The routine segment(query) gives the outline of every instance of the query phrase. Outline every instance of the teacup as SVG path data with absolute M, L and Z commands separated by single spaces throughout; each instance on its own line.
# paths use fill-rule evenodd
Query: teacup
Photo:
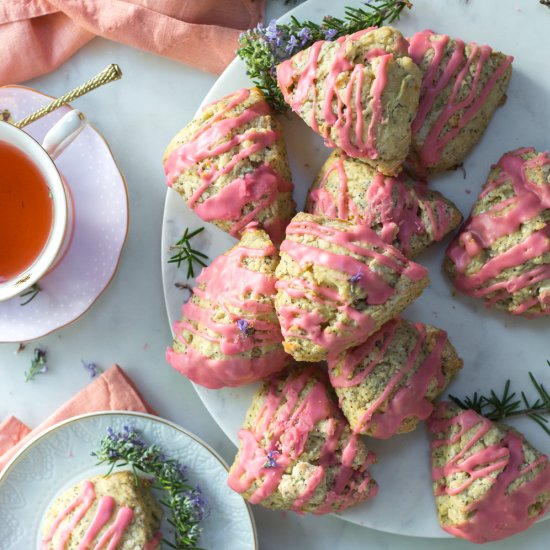
M 12 298 L 28 289 L 55 267 L 66 251 L 71 240 L 73 227 L 73 211 L 70 193 L 53 160 L 70 144 L 85 126 L 85 117 L 79 111 L 71 110 L 50 129 L 41 144 L 24 131 L 7 122 L 0 121 L 0 150 L 4 160 L 13 160 L 13 164 L 0 169 L 0 199 L 4 222 L 2 239 L 6 239 L 0 251 L 4 257 L 0 257 L 0 301 Z M 29 186 L 26 190 L 16 187 L 27 182 Z M 22 198 L 26 192 L 27 205 Z M 40 224 L 35 231 L 34 223 Z M 12 227 L 12 222 L 19 225 Z

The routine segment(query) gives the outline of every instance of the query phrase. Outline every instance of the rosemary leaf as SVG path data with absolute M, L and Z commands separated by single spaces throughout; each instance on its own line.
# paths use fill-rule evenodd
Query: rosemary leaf
M 204 227 L 201 227 L 191 232 L 186 228 L 182 236 L 170 249 L 175 252 L 168 261 L 168 263 L 176 263 L 179 269 L 182 263 L 186 263 L 187 267 L 187 279 L 195 277 L 194 264 L 198 264 L 203 267 L 207 265 L 203 260 L 208 260 L 208 256 L 199 250 L 193 248 L 190 240 L 204 231 Z
M 467 396 L 461 399 L 455 396 L 449 395 L 450 399 L 462 409 L 471 409 L 491 420 L 498 421 L 517 416 L 526 416 L 538 424 L 546 433 L 550 435 L 549 419 L 546 415 L 550 415 L 550 395 L 542 383 L 537 380 L 533 373 L 529 372 L 529 378 L 538 396 L 535 400 L 530 400 L 524 390 L 519 392 L 520 399 L 515 397 L 519 394 L 511 389 L 511 381 L 507 380 L 500 395 L 493 389 L 486 395 L 480 394 L 476 391 L 472 396 Z M 550 367 L 550 362 L 546 362 Z

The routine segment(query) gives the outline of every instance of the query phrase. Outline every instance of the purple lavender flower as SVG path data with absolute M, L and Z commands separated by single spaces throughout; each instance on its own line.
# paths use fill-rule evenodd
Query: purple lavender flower
M 303 28 L 302 28 L 298 34 L 298 37 L 301 41 L 300 45 L 303 47 L 309 42 L 311 41 L 312 37 L 311 31 L 309 28 L 305 27 Z
M 280 455 L 279 451 L 275 450 L 269 450 L 267 454 L 267 459 L 265 464 L 264 465 L 265 468 L 274 468 L 278 465 L 275 459 L 275 455 Z
M 299 44 L 298 38 L 294 35 L 290 35 L 288 39 L 287 44 L 285 50 L 288 55 L 293 55 L 293 54 L 297 48 L 298 48 Z
M 238 319 L 236 322 L 238 330 L 245 336 L 249 336 L 249 332 L 251 328 L 249 323 L 247 320 L 243 319 Z
M 338 33 L 338 31 L 337 30 L 333 28 L 328 28 L 330 29 L 325 30 L 325 39 L 329 41 L 335 40 L 334 39 Z
M 358 283 L 363 278 L 363 274 L 361 270 L 357 270 L 359 271 L 354 275 L 349 278 L 349 281 L 351 285 L 354 285 Z
M 204 518 L 209 514 L 209 510 L 207 501 L 203 495 L 199 485 L 198 484 L 195 488 L 190 490 L 183 494 L 184 499 L 188 505 L 194 508 L 195 521 L 200 521 Z
M 94 363 L 87 363 L 83 360 L 81 360 L 82 363 L 85 370 L 89 372 L 90 378 L 95 378 L 100 370 L 98 366 Z
M 282 34 L 277 25 L 276 20 L 272 20 L 264 30 L 264 35 L 267 41 L 273 46 L 277 47 L 281 46 L 282 42 Z

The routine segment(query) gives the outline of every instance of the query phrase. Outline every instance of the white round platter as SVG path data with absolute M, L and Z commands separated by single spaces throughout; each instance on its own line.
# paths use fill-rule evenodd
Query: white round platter
M 550 10 L 535 0 L 413 0 L 414 8 L 394 24 L 407 36 L 425 28 L 491 46 L 515 57 L 507 103 L 497 111 L 481 141 L 465 162 L 464 171 L 449 172 L 431 181 L 431 186 L 445 194 L 467 216 L 493 163 L 505 152 L 524 145 L 547 151 L 550 147 L 550 31 Z M 502 390 L 507 379 L 511 379 L 513 387 L 526 390 L 528 395 L 535 397 L 527 375 L 530 370 L 542 381 L 550 380 L 550 369 L 545 361 L 550 358 L 549 338 L 550 319 L 526 320 L 485 308 L 481 303 L 455 293 L 440 269 L 448 239 L 417 258 L 430 272 L 431 285 L 403 315 L 407 319 L 431 324 L 446 330 L 465 363 L 463 370 L 449 388 L 451 394 L 462 397 L 477 391 Z M 413 433 L 382 441 L 368 440 L 368 445 L 378 453 L 379 463 L 371 469 L 379 485 L 379 494 L 373 501 L 347 510 L 341 516 L 344 520 L 383 531 L 411 536 L 446 537 L 438 525 L 433 501 L 429 457 L 429 441 L 423 426 Z M 206 230 L 192 241 L 212 259 L 231 247 L 236 241 L 212 225 L 202 222 L 183 202 L 176 192 L 168 189 L 165 206 L 161 257 L 166 304 L 170 324 L 178 319 L 187 293 L 175 286 L 176 282 L 186 283 L 184 270 L 166 262 L 171 254 L 169 248 L 181 235 L 184 229 L 206 226 Z M 294 115 L 283 119 L 298 208 L 303 208 L 307 190 L 330 151 L 323 146 L 322 141 L 300 120 Z M 195 386 L 208 411 L 234 443 L 257 385 L 236 389 L 210 390 Z M 210 103 L 242 87 L 251 86 L 243 63 L 236 59 L 221 76 L 204 99 L 203 104 Z M 345 5 L 362 5 L 356 0 L 336 3 L 332 0 L 311 0 L 294 9 L 280 20 L 285 23 L 292 14 L 299 19 L 321 20 L 324 15 L 342 16 Z M 550 453 L 550 438 L 532 422 L 521 418 L 513 423 L 543 452 Z

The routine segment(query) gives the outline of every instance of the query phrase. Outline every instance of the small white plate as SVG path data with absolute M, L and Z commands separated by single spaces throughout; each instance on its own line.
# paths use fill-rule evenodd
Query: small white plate
M 29 550 L 40 547 L 40 530 L 45 513 L 55 497 L 65 490 L 84 479 L 107 472 L 108 466 L 97 466 L 95 458 L 90 454 L 99 448 L 99 444 L 110 426 L 117 433 L 127 426 L 137 429 L 147 444 L 158 444 L 165 454 L 187 466 L 188 477 L 192 484 L 200 487 L 209 504 L 210 514 L 202 523 L 204 529 L 198 545 L 207 549 L 218 548 L 226 550 L 255 550 L 257 546 L 255 527 L 252 515 L 246 502 L 229 488 L 226 482 L 228 467 L 216 452 L 194 435 L 175 424 L 149 414 L 113 411 L 83 415 L 69 419 L 52 427 L 28 443 L 7 465 L 0 478 L 0 545 L 3 550 Z M 166 511 L 163 522 L 163 532 L 167 534 Z
M 18 342 L 36 339 L 65 326 L 81 317 L 93 304 L 111 282 L 117 270 L 128 229 L 128 200 L 126 184 L 107 143 L 101 134 L 89 123 L 79 136 L 55 161 L 70 190 L 74 205 L 74 231 L 70 246 L 58 265 L 38 282 L 42 290 L 29 304 L 21 305 L 27 299 L 19 296 L 0 303 L 0 342 Z M 0 112 L 7 109 L 15 121 L 22 119 L 50 102 L 53 98 L 32 89 L 19 86 L 0 87 Z M 47 131 L 73 107 L 64 106 L 27 126 L 24 130 L 41 143 Z

